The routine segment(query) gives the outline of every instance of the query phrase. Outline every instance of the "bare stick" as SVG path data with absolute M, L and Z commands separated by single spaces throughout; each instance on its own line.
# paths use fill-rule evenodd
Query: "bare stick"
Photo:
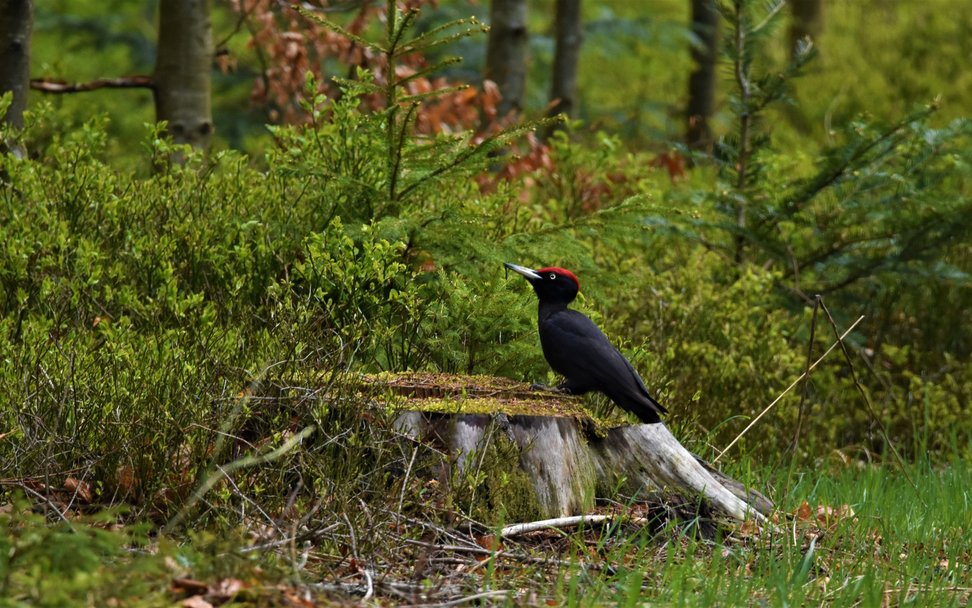
M 545 529 L 556 529 L 590 523 L 601 523 L 613 521 L 618 516 L 608 515 L 581 515 L 530 522 L 510 525 L 503 528 L 500 532 L 500 538 L 508 538 L 534 531 Z M 630 521 L 641 524 L 647 523 L 647 520 L 643 518 L 631 518 Z
M 152 76 L 130 76 L 119 78 L 104 78 L 82 83 L 69 83 L 61 81 L 42 79 L 32 79 L 29 84 L 32 89 L 48 93 L 60 94 L 92 91 L 104 88 L 142 88 L 155 89 L 155 84 Z
M 409 462 L 402 485 L 402 489 L 400 494 L 398 508 L 398 515 L 400 516 L 402 511 L 406 490 L 410 474 L 418 452 L 418 446 L 414 446 L 413 453 Z
M 66 518 L 65 513 L 48 498 L 42 494 L 34 490 L 25 484 L 22 483 L 18 485 L 25 491 L 42 500 L 50 510 L 57 514 L 60 519 L 70 528 L 72 532 L 76 531 L 72 523 Z
M 458 598 L 444 602 L 431 604 L 425 604 L 421 606 L 424 608 L 448 608 L 471 602 L 477 602 L 484 599 L 503 600 L 509 598 L 510 592 L 505 590 L 494 590 L 492 591 L 486 591 L 472 595 Z
M 743 431 L 734 439 L 712 460 L 713 465 L 740 439 L 755 425 L 757 421 L 773 407 L 811 371 L 839 345 L 842 344 L 842 339 L 847 335 L 865 318 L 862 314 L 838 339 L 835 343 L 830 346 L 808 369 L 795 380 L 775 399 L 747 425 Z
M 878 426 L 880 432 L 883 438 L 888 445 L 898 464 L 902 472 L 915 491 L 919 499 L 925 507 L 928 507 L 920 491 L 908 472 L 904 462 L 887 433 L 883 423 L 876 414 L 870 402 L 868 395 L 859 381 L 849 352 L 843 340 L 843 336 L 839 336 L 838 341 L 850 369 L 851 377 L 858 391 L 862 397 L 869 415 Z M 836 335 L 839 332 L 838 327 L 831 314 L 825 304 L 821 300 L 821 305 L 831 324 Z
M 803 383 L 801 397 L 798 409 L 798 418 L 792 444 L 794 456 L 798 451 L 799 440 L 804 412 L 804 407 L 809 387 L 810 373 L 810 366 L 812 357 L 818 311 L 821 301 L 821 297 L 818 293 L 814 299 L 814 304 L 811 322 L 810 331 L 806 361 L 807 365 L 804 374 L 805 379 Z
M 543 565 L 553 565 L 573 568 L 576 564 L 568 561 L 545 557 L 540 557 L 503 550 L 486 549 L 477 545 L 472 546 L 456 545 L 441 545 L 430 542 L 412 539 L 403 539 L 404 543 L 442 551 L 487 556 L 491 559 L 502 558 L 524 563 L 531 563 Z M 604 566 L 600 564 L 587 564 L 585 568 L 598 571 L 610 569 L 610 566 Z

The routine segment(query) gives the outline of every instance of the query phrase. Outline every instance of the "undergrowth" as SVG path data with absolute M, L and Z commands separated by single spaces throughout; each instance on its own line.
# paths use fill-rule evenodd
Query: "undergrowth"
M 505 151 L 514 163 L 529 123 L 485 137 L 416 134 L 415 115 L 425 99 L 405 95 L 405 80 L 392 71 L 388 83 L 362 71 L 331 100 L 309 78 L 302 103 L 310 124 L 275 128 L 264 169 L 232 150 L 207 157 L 182 149 L 183 165 L 158 164 L 176 155 L 157 127 L 147 129 L 141 169 L 119 169 L 110 160 L 104 117 L 60 135 L 53 111 L 41 103 L 28 114 L 24 132 L 2 134 L 32 152 L 28 158 L 0 155 L 0 458 L 0 597 L 10 605 L 155 604 L 186 595 L 259 602 L 270 586 L 285 580 L 285 592 L 431 602 L 474 596 L 514 604 L 742 603 L 868 605 L 912 602 L 960 605 L 968 600 L 967 488 L 969 368 L 968 123 L 931 127 L 932 106 L 887 125 L 859 119 L 792 179 L 797 158 L 775 148 L 766 108 L 788 99 L 786 83 L 758 62 L 762 20 L 745 12 L 727 20 L 753 40 L 726 58 L 743 68 L 760 95 L 732 100 L 752 139 L 730 136 L 685 176 L 668 175 L 606 134 L 596 147 L 579 145 L 562 132 L 504 181 L 489 172 Z M 535 300 L 516 278 L 503 276 L 502 261 L 572 267 L 581 278 L 580 307 L 608 331 L 673 413 L 667 423 L 698 453 L 713 454 L 806 368 L 808 346 L 817 357 L 859 313 L 868 318 L 850 341 L 850 363 L 835 354 L 741 442 L 755 486 L 770 475 L 759 461 L 820 468 L 839 456 L 844 465 L 829 476 L 796 476 L 778 484 L 779 530 L 761 533 L 738 526 L 712 540 L 682 522 L 640 527 L 620 519 L 606 527 L 498 542 L 495 532 L 515 504 L 477 504 L 486 484 L 494 497 L 521 491 L 504 460 L 470 476 L 438 468 L 439 448 L 407 438 L 394 424 L 396 408 L 357 390 L 361 372 L 424 370 L 503 375 L 526 381 L 553 381 L 535 338 Z M 413 32 L 415 13 L 395 13 L 384 41 L 369 47 L 389 64 L 431 42 Z M 937 456 L 955 463 L 945 470 L 913 464 L 914 489 L 881 464 L 888 449 L 881 425 L 904 454 L 924 463 Z M 811 302 L 821 292 L 838 328 L 819 320 L 811 342 Z M 371 112 L 362 101 L 377 95 L 385 105 Z M 616 495 L 613 510 L 637 508 Z M 864 407 L 858 388 L 870 398 L 877 418 Z M 803 432 L 792 455 L 797 419 Z

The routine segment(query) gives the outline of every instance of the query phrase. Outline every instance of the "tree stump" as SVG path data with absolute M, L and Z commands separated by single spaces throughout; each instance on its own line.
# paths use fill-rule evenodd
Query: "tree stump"
M 518 471 L 530 482 L 526 485 L 541 517 L 560 517 L 589 513 L 598 497 L 609 497 L 622 490 L 630 494 L 671 492 L 688 497 L 700 497 L 714 509 L 738 520 L 753 519 L 761 522 L 773 506 L 763 495 L 723 475 L 684 448 L 664 424 L 613 425 L 593 419 L 581 406 L 581 398 L 532 389 L 527 385 L 503 378 L 422 373 L 368 375 L 364 384 L 401 410 L 395 422 L 398 429 L 414 440 L 436 443 L 460 472 L 480 472 L 482 477 L 512 474 L 509 470 L 482 471 L 485 456 L 502 443 L 512 446 Z

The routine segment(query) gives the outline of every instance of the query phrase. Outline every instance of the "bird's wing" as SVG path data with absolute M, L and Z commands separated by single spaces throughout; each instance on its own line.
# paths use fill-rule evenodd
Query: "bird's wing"
M 636 382 L 640 393 L 650 401 L 655 408 L 657 408 L 660 413 L 666 413 L 669 411 L 655 399 L 648 390 L 638 372 L 634 369 L 632 365 L 620 352 L 615 349 L 618 355 L 625 364 L 629 372 Z
M 587 317 L 578 311 L 568 310 L 551 316 L 545 323 L 544 331 L 547 335 L 544 351 L 553 368 L 567 377 L 569 385 L 575 381 L 589 389 L 602 391 L 626 409 L 634 408 L 646 399 L 659 413 L 666 413 L 666 409 L 651 396 L 639 375 L 630 363 L 613 345 L 603 332 Z

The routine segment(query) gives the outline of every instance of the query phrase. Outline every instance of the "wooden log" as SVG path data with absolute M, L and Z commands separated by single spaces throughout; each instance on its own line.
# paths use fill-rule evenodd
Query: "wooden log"
M 737 520 L 754 519 L 762 522 L 773 504 L 761 494 L 725 476 L 685 449 L 664 424 L 611 425 L 595 420 L 583 410 L 579 398 L 532 391 L 525 385 L 504 379 L 423 374 L 368 377 L 366 384 L 383 387 L 398 397 L 402 410 L 395 425 L 412 439 L 433 441 L 451 455 L 451 462 L 460 472 L 481 471 L 484 455 L 504 440 L 515 447 L 517 461 L 506 465 L 516 467 L 530 480 L 540 517 L 562 517 L 587 513 L 594 507 L 596 497 L 608 497 L 621 486 L 631 494 L 672 492 L 684 496 L 699 496 L 713 508 Z

